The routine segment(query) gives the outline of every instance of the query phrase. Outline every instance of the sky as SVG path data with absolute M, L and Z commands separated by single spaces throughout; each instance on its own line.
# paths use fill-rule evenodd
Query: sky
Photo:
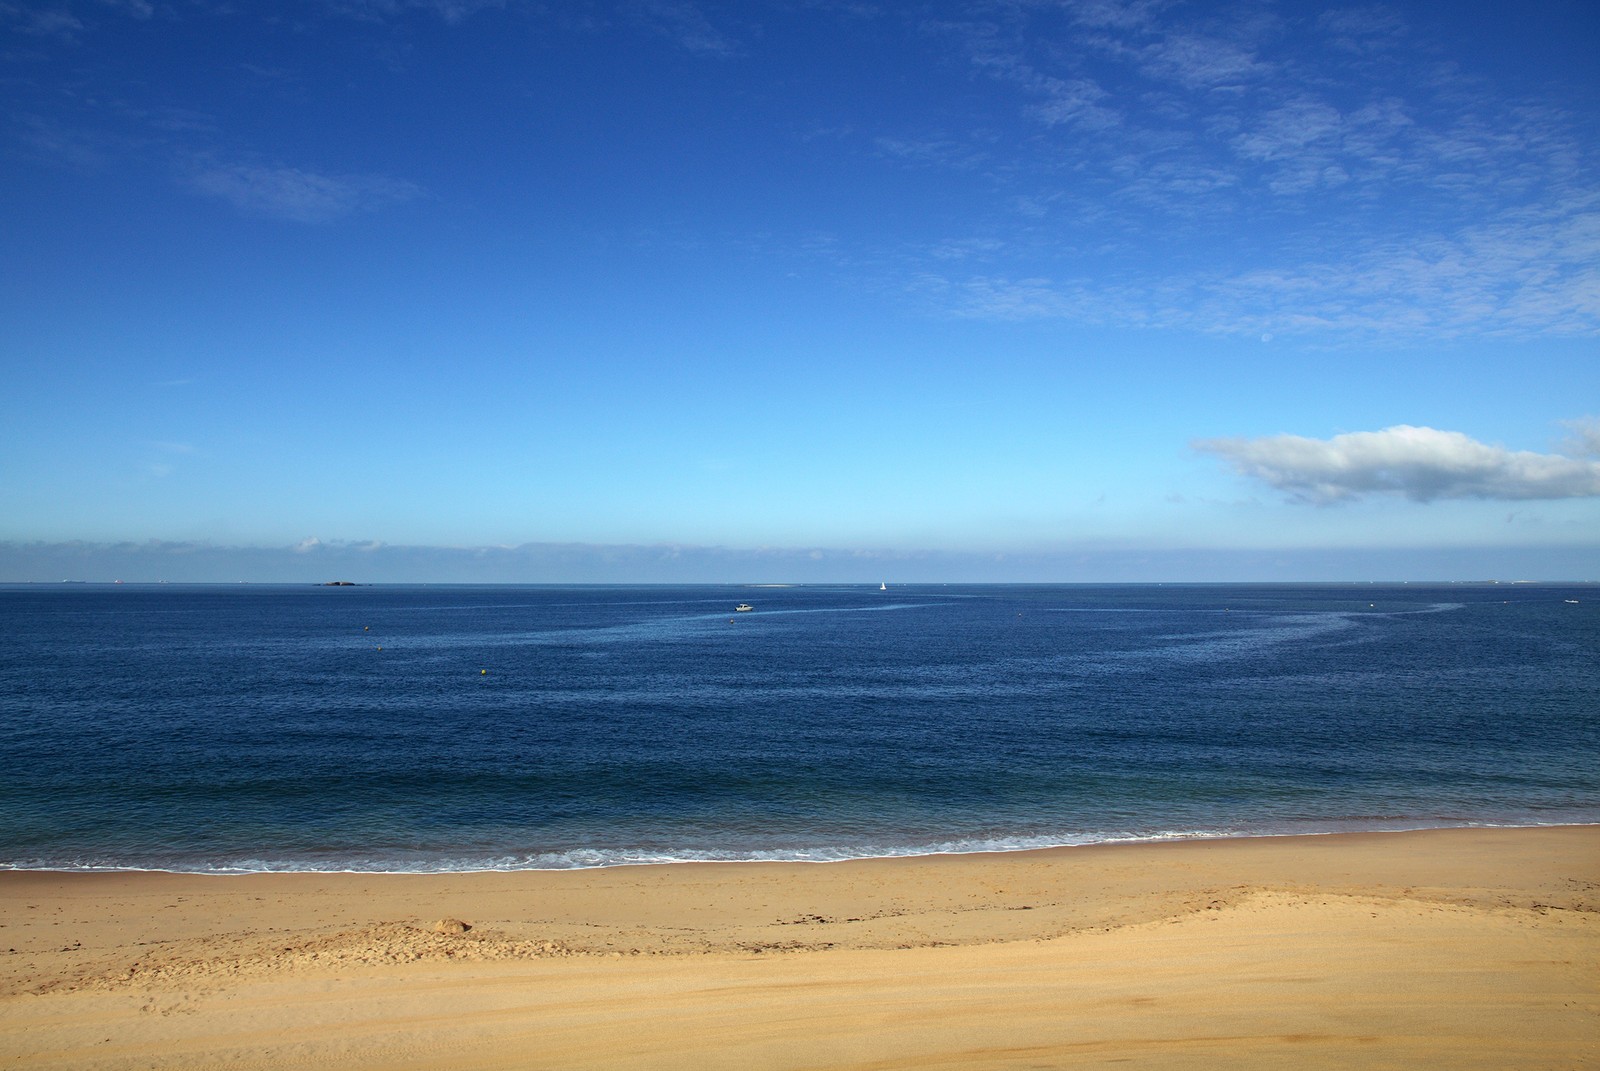
M 0 0 L 0 580 L 645 582 L 1600 579 L 1600 8 L 1589 2 L 1325 4 L 1027 0 L 887 4 L 858 0 L 277 0 Z

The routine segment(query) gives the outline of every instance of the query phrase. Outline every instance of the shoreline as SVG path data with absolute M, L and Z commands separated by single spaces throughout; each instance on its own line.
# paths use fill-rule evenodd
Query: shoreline
M 1145 1067 L 1397 1066 L 1571 1068 L 1600 1062 L 1600 824 L 1189 839 L 801 864 L 776 862 L 685 863 L 560 870 L 415 874 L 0 871 L 0 1052 L 31 1068 L 260 1067 L 334 1061 L 353 1068 L 1090 1066 L 1128 1058 Z
M 470 866 L 426 869 L 365 869 L 292 864 L 254 868 L 211 867 L 201 868 L 125 865 L 99 865 L 85 866 L 0 863 L 0 874 L 158 874 L 201 877 L 236 877 L 283 874 L 374 876 L 449 876 L 456 875 L 587 872 L 626 868 L 696 865 L 832 865 L 867 862 L 947 858 L 981 855 L 1001 856 L 1105 847 L 1358 836 L 1375 836 L 1474 830 L 1528 830 L 1600 827 L 1600 820 L 1584 818 L 1567 821 L 1533 823 L 1476 821 L 1445 825 L 1410 825 L 1357 828 L 1343 827 L 1297 831 L 1231 832 L 1198 832 L 1119 837 L 1074 842 L 1043 839 L 1044 843 L 961 848 L 917 847 L 877 854 L 843 854 L 811 858 L 805 857 L 806 849 L 793 849 L 794 855 L 779 855 L 776 848 L 764 856 L 760 850 L 725 858 L 689 854 L 666 858 L 624 858 L 613 861 L 559 865 Z M 619 849 L 575 849 L 568 852 L 539 853 L 545 855 L 625 853 Z

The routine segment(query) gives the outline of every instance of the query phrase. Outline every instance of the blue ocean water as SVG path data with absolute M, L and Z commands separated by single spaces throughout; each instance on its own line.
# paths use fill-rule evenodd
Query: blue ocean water
M 1488 585 L 1296 586 L 520 587 L 0 586 L 0 867 L 407 871 L 548 868 L 687 859 L 826 859 L 1184 836 L 1600 821 L 1600 586 Z

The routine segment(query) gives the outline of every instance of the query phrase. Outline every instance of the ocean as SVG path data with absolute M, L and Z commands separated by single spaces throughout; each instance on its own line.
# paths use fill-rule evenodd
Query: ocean
M 112 585 L 0 585 L 0 868 L 200 870 L 441 871 L 576 867 L 685 860 L 825 860 L 1168 838 L 1600 822 L 1600 586 L 1548 584 L 688 587 Z

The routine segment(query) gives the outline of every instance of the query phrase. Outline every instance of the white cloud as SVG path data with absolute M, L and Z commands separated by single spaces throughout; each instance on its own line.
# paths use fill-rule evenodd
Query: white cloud
M 8 3 L 0 3 L 0 17 L 13 20 L 17 30 L 22 33 L 40 37 L 57 37 L 70 40 L 75 34 L 84 29 L 82 21 L 64 7 L 46 7 Z
M 1197 34 L 1172 33 L 1165 35 L 1139 51 L 1140 65 L 1149 76 L 1175 81 L 1189 89 L 1201 89 L 1259 79 L 1270 73 L 1270 68 L 1261 62 L 1251 49 L 1238 43 Z
M 1585 336 L 1600 333 L 1600 201 L 1587 122 L 1558 99 L 1521 97 L 1444 60 L 1447 43 L 1413 40 L 1403 52 L 1387 47 L 1406 24 L 1386 5 L 1359 5 L 1292 20 L 1255 7 L 1199 10 L 1189 5 L 1085 0 L 1022 4 L 995 1 L 935 27 L 962 47 L 975 70 L 1011 90 L 1038 135 L 1008 158 L 1004 141 L 987 146 L 984 173 L 1000 182 L 1027 224 L 1011 233 L 1011 279 L 947 277 L 939 285 L 957 316 L 1077 318 L 1091 308 L 1095 320 L 1241 335 L 1340 336 L 1394 342 L 1468 336 Z M 954 171 L 961 154 L 948 146 L 939 163 Z M 948 266 L 924 262 L 917 274 L 948 272 Z
M 507 7 L 507 0 L 326 0 L 328 7 L 336 14 L 373 19 L 392 18 L 413 10 L 431 12 L 447 23 L 456 24 L 484 9 L 499 9 Z
M 689 52 L 710 56 L 730 56 L 738 53 L 739 48 L 734 39 L 713 24 L 695 4 L 677 0 L 640 0 L 636 10 L 642 22 Z
M 914 282 L 912 288 L 944 306 L 951 314 L 966 318 L 1011 321 L 1063 318 L 1095 322 L 1104 308 L 1098 304 L 1093 294 L 1080 287 L 1061 284 L 1045 278 L 973 277 L 958 284 L 930 272 Z
M 412 183 L 375 175 L 327 175 L 295 168 L 248 165 L 203 166 L 190 179 L 195 190 L 227 201 L 248 214 L 310 223 L 329 222 L 358 212 L 374 210 L 413 199 L 421 194 L 421 189 Z
M 1317 23 L 1336 47 L 1355 53 L 1380 52 L 1393 49 L 1407 31 L 1406 24 L 1397 12 L 1378 5 L 1328 10 L 1318 17 Z
M 1074 19 L 1085 26 L 1134 30 L 1146 28 L 1153 20 L 1160 6 L 1153 0 L 1079 0 L 1069 6 Z
M 1342 133 L 1343 119 L 1337 109 L 1311 98 L 1299 98 L 1287 101 L 1258 115 L 1251 129 L 1234 139 L 1234 147 L 1241 156 L 1251 160 L 1268 161 L 1301 157 L 1314 146 L 1336 142 Z
M 76 44 L 82 34 L 93 32 L 106 22 L 104 16 L 122 14 L 139 21 L 149 20 L 155 15 L 155 5 L 148 0 L 95 0 L 87 3 L 82 0 L 55 0 L 51 2 L 37 2 L 33 0 L 0 0 L 0 23 L 11 21 L 18 32 L 40 38 L 55 38 L 64 43 Z
M 50 118 L 34 115 L 19 115 L 14 117 L 12 132 L 27 155 L 50 165 L 86 171 L 102 168 L 111 160 L 137 147 L 137 139 L 70 127 Z
M 1043 274 L 1022 279 L 994 276 L 964 278 L 940 275 L 941 266 L 929 262 L 914 288 L 957 316 L 1006 320 L 1059 318 L 1090 322 L 1109 322 L 1247 337 L 1329 335 L 1393 342 L 1416 338 L 1563 336 L 1584 337 L 1600 333 L 1600 199 L 1578 198 L 1545 206 L 1508 210 L 1459 231 L 1328 243 L 1330 249 L 1287 249 L 1255 266 L 1228 273 L 1209 266 L 1167 271 L 1158 277 L 1135 269 L 1115 283 L 1088 275 L 1067 280 Z M 1215 176 L 1188 176 L 1197 186 L 1216 181 Z
M 1285 434 L 1254 439 L 1230 438 L 1199 440 L 1192 447 L 1228 460 L 1238 472 L 1289 494 L 1294 499 L 1324 504 L 1354 499 L 1368 493 L 1392 493 L 1423 502 L 1444 499 L 1487 499 L 1516 500 L 1600 497 L 1600 461 L 1553 454 L 1518 451 L 1477 441 L 1461 433 L 1399 424 L 1379 431 L 1346 433 L 1324 440 Z M 1600 438 L 1589 425 L 1585 433 Z
M 981 150 L 961 140 L 937 137 L 923 138 L 902 138 L 880 137 L 875 139 L 876 148 L 885 155 L 912 163 L 959 169 L 975 167 L 984 162 L 984 155 Z
M 1064 124 L 1091 131 L 1104 130 L 1121 125 L 1122 119 L 1118 112 L 1102 103 L 1110 96 L 1101 86 L 1089 79 L 1077 78 L 1073 79 L 1035 78 L 1033 85 L 1046 99 L 1035 111 L 1036 115 L 1050 127 Z
M 172 476 L 179 471 L 179 460 L 199 454 L 196 447 L 189 443 L 173 441 L 151 440 L 143 444 L 145 457 L 138 470 L 143 477 L 149 479 L 165 479 Z
M 1573 457 L 1600 458 L 1600 417 L 1588 417 L 1562 422 L 1572 433 L 1563 447 L 1564 453 Z

